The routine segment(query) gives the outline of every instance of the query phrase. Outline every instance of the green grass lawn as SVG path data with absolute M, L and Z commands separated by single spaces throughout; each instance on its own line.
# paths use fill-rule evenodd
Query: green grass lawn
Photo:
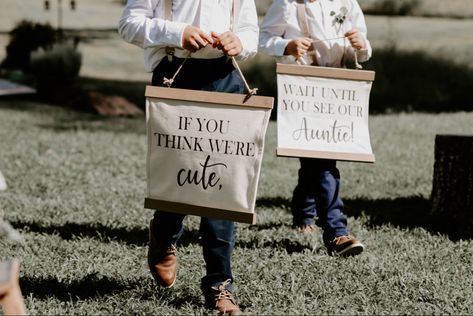
M 198 283 L 205 272 L 198 236 L 198 217 L 186 218 L 186 231 L 178 247 L 180 264 L 177 283 L 171 291 L 155 287 L 146 266 L 147 225 L 152 211 L 143 209 L 145 186 L 145 157 L 146 145 L 144 119 L 103 118 L 28 101 L 2 100 L 0 104 L 0 169 L 7 179 L 8 190 L 0 193 L 0 208 L 6 218 L 24 237 L 23 243 L 0 242 L 0 258 L 19 257 L 22 262 L 21 285 L 29 313 L 37 314 L 206 314 Z M 447 114 L 404 114 L 372 116 L 370 122 L 373 148 L 377 159 L 375 164 L 340 163 L 342 178 L 342 195 L 345 199 L 351 232 L 365 242 L 366 250 L 361 256 L 346 259 L 327 256 L 319 235 L 301 236 L 292 230 L 289 203 L 298 167 L 297 159 L 275 158 L 275 122 L 271 122 L 268 131 L 257 202 L 258 224 L 253 226 L 238 224 L 233 263 L 238 299 L 246 314 L 473 314 L 473 244 L 471 240 L 459 240 L 431 229 L 427 217 L 432 178 L 435 133 L 472 133 L 473 112 Z

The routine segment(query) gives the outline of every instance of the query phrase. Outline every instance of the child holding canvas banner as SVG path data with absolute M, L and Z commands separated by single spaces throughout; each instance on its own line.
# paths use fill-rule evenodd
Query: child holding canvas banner
M 371 55 L 371 47 L 367 37 L 367 30 L 363 14 L 356 0 L 274 0 L 261 26 L 259 47 L 261 51 L 278 58 L 278 62 L 338 68 L 343 67 L 348 60 L 359 62 L 367 61 Z M 340 176 L 335 160 L 308 158 L 300 158 L 300 165 L 298 181 L 293 193 L 292 203 L 293 223 L 301 232 L 308 233 L 315 231 L 315 223 L 323 229 L 323 239 L 329 254 L 348 255 L 355 255 L 361 253 L 364 248 L 361 242 L 349 235 L 346 217 L 343 213 L 343 203 L 339 195 L 340 189 Z
M 158 86 L 164 86 L 164 78 L 175 88 L 233 93 L 243 93 L 244 84 L 230 57 L 244 59 L 252 56 L 257 52 L 258 34 L 257 15 L 254 0 L 195 0 L 129 0 L 123 14 L 120 24 L 119 32 L 124 39 L 143 48 L 145 53 L 145 69 L 153 74 L 152 84 Z M 235 241 L 233 221 L 201 217 L 200 232 L 207 273 L 200 284 L 208 307 L 214 308 L 218 313 L 231 315 L 238 314 L 240 310 L 234 299 L 233 277 L 231 267 L 231 258 Z M 175 283 L 177 267 L 176 244 L 184 232 L 183 222 L 185 215 L 156 210 L 150 225 L 150 240 L 148 256 L 148 262 L 151 273 L 160 286 L 171 287 Z

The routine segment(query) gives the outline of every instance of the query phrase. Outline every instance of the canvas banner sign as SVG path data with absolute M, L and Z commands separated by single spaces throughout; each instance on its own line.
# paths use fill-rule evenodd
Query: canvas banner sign
M 277 123 L 278 131 L 278 139 L 277 152 L 279 156 L 304 157 L 366 162 L 374 162 L 375 158 L 371 147 L 368 122 L 369 114 L 369 96 L 375 72 L 369 71 L 307 66 L 277 64 L 278 101 Z
M 244 95 L 147 86 L 146 93 L 148 151 L 147 160 L 147 196 L 144 207 L 171 212 L 232 220 L 247 223 L 255 223 L 255 205 L 257 188 L 264 146 L 264 139 L 273 103 L 273 98 L 254 96 L 248 99 Z

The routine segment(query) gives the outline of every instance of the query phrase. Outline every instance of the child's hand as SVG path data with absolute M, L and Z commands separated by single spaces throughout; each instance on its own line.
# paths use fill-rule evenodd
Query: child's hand
M 225 55 L 232 56 L 236 56 L 243 50 L 241 42 L 239 38 L 235 33 L 229 31 L 219 35 L 215 32 L 212 32 L 211 35 L 213 39 L 213 46 L 223 51 Z
M 284 52 L 284 55 L 291 55 L 297 58 L 299 58 L 306 54 L 312 43 L 312 40 L 309 38 L 295 38 L 297 39 L 292 39 L 287 45 Z
M 200 29 L 191 25 L 185 27 L 183 34 L 183 41 L 182 45 L 184 49 L 194 52 L 201 49 L 209 44 L 213 44 L 214 42 L 211 36 L 206 34 Z
M 363 49 L 367 47 L 363 38 L 360 34 L 359 30 L 355 28 L 345 33 L 345 37 L 349 40 L 352 47 L 356 49 Z

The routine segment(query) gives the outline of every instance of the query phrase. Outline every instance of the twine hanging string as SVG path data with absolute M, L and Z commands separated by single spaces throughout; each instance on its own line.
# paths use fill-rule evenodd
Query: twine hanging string
M 250 88 L 250 87 L 234 56 L 232 56 L 231 59 L 234 66 L 238 72 L 243 81 L 244 84 L 247 91 L 247 95 L 245 99 L 245 101 L 249 99 L 252 96 L 257 94 L 258 88 Z M 189 53 L 185 58 L 174 74 L 172 78 L 169 79 L 165 77 L 163 79 L 163 84 L 170 88 L 174 82 L 177 76 L 181 70 L 185 63 L 191 56 L 192 52 L 189 52 Z
M 323 39 L 317 39 L 312 41 L 312 43 L 313 43 L 336 40 L 341 39 L 346 39 L 345 35 L 340 37 L 338 37 Z M 354 53 L 355 63 L 355 68 L 359 70 L 363 68 L 361 64 L 358 61 L 357 51 L 356 49 Z M 297 58 L 296 61 L 299 65 L 301 65 L 303 64 L 301 60 L 301 58 Z M 315 56 L 315 50 L 307 52 L 307 54 L 314 54 Z M 344 53 L 345 55 L 345 51 L 344 49 Z
M 251 89 L 237 62 L 234 56 L 231 57 L 231 58 L 234 66 L 238 72 L 244 83 L 246 89 L 248 93 L 247 96 L 247 98 L 251 97 L 253 95 L 257 94 L 258 88 L 255 88 Z
M 165 77 L 163 79 L 163 84 L 170 88 L 174 82 L 175 80 L 175 79 L 186 62 L 190 57 L 192 53 L 193 52 L 189 52 L 189 53 L 185 58 L 174 74 L 172 78 L 169 79 Z

